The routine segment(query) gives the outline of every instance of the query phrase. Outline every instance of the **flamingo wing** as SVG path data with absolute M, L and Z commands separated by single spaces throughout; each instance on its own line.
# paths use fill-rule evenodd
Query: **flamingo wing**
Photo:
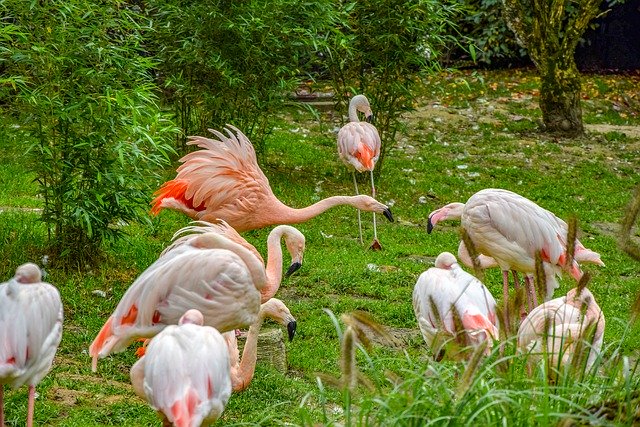
M 150 341 L 144 357 L 144 377 L 143 388 L 148 402 L 155 409 L 164 413 L 168 420 L 178 426 L 189 426 L 200 425 L 205 421 L 210 422 L 220 417 L 231 394 L 231 384 L 227 346 L 221 334 L 213 328 L 191 324 L 169 326 Z
M 63 311 L 61 300 L 58 290 L 52 285 L 42 282 L 30 284 L 21 284 L 13 280 L 0 286 L 0 384 L 9 383 L 14 387 L 18 387 L 24 384 L 35 385 L 43 378 L 50 369 L 62 335 Z
M 228 125 L 226 129 L 227 136 L 216 130 L 210 130 L 219 139 L 212 139 L 199 136 L 191 136 L 187 144 L 196 145 L 202 149 L 188 154 L 181 159 L 182 164 L 177 170 L 176 178 L 166 183 L 156 192 L 152 212 L 157 213 L 164 207 L 175 207 L 176 201 L 185 207 L 184 211 L 194 219 L 203 219 L 204 215 L 223 218 L 233 224 L 235 219 L 251 214 L 266 200 L 275 199 L 267 178 L 258 165 L 254 148 L 246 136 L 235 127 Z
M 176 324 L 184 312 L 192 308 L 198 309 L 204 317 L 204 323 L 219 330 L 224 331 L 248 326 L 255 321 L 260 307 L 260 292 L 248 271 L 247 266 L 240 257 L 230 250 L 222 249 L 195 248 L 190 245 L 183 245 L 174 249 L 161 257 L 138 277 L 125 293 L 112 315 L 91 345 L 90 353 L 94 358 L 94 369 L 97 356 L 103 358 L 110 353 L 124 350 L 134 338 L 153 336 L 169 324 Z
M 373 170 L 380 154 L 381 141 L 376 128 L 368 122 L 350 122 L 343 126 L 339 131 L 337 141 L 339 157 L 346 165 L 354 168 L 359 172 L 369 171 Z

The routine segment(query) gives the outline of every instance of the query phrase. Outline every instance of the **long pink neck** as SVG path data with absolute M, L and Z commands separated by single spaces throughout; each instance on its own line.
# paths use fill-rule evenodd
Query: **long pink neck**
M 266 207 L 267 211 L 263 213 L 263 218 L 273 221 L 268 224 L 295 224 L 304 222 L 317 216 L 333 207 L 341 205 L 350 205 L 355 207 L 355 196 L 332 196 L 319 201 L 307 207 L 298 209 L 289 207 L 276 199 Z
M 266 270 L 267 282 L 261 291 L 261 303 L 264 303 L 273 297 L 279 288 L 282 278 L 282 271 L 283 255 L 281 245 L 282 232 L 272 233 L 269 234 L 267 241 L 267 261 Z
M 232 375 L 232 390 L 235 392 L 242 391 L 248 387 L 253 377 L 255 370 L 257 358 L 257 344 L 259 334 L 264 318 L 261 314 L 257 321 L 250 326 L 247 336 L 241 359 L 234 377 Z

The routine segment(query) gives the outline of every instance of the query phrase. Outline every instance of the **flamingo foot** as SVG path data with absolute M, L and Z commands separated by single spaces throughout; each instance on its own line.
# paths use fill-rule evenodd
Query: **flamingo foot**
M 374 239 L 369 248 L 370 250 L 377 251 L 382 250 L 382 246 L 381 245 L 377 239 Z

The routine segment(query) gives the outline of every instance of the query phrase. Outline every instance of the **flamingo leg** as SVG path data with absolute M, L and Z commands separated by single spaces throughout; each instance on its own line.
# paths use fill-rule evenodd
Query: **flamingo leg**
M 29 385 L 28 400 L 27 426 L 28 427 L 32 427 L 33 425 L 34 408 L 35 402 L 35 386 L 33 385 Z
M 374 238 L 374 242 L 377 242 L 378 238 L 377 237 L 376 218 L 376 214 L 377 213 L 373 212 L 373 220 Z M 374 182 L 373 170 L 371 170 L 370 173 L 371 183 L 372 193 L 372 197 L 375 198 L 376 194 Z
M 359 231 L 359 240 L 360 244 L 363 244 L 362 229 L 361 216 L 361 212 L 358 208 L 357 210 L 357 214 Z M 356 177 L 355 171 L 352 172 L 355 191 L 356 195 L 359 195 L 358 187 Z

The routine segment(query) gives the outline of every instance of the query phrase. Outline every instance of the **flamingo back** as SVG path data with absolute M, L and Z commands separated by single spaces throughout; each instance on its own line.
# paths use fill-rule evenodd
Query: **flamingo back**
M 376 128 L 368 122 L 349 122 L 342 127 L 339 131 L 337 139 L 338 154 L 343 163 L 349 167 L 352 167 L 359 172 L 372 171 L 380 155 L 381 140 Z

